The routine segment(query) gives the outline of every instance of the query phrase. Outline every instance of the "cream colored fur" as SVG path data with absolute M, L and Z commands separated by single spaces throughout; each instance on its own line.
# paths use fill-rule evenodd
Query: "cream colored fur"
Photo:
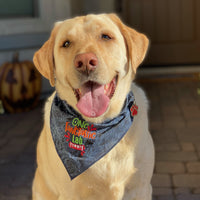
M 112 118 L 118 115 L 122 107 L 127 94 L 131 90 L 133 91 L 139 110 L 130 129 L 119 143 L 108 153 L 83 173 L 71 181 L 68 174 L 57 153 L 52 138 L 50 128 L 50 114 L 51 106 L 55 93 L 47 100 L 45 108 L 44 126 L 37 145 L 37 168 L 33 184 L 33 200 L 138 200 L 150 200 L 152 195 L 151 180 L 154 163 L 154 149 L 152 140 L 148 130 L 148 121 L 147 117 L 148 103 L 144 92 L 137 86 L 131 83 L 134 78 L 137 67 L 142 61 L 146 53 L 148 45 L 148 40 L 145 36 L 126 26 L 120 21 L 118 17 L 112 14 L 108 15 L 105 14 L 101 15 L 90 15 L 67 20 L 56 24 L 49 39 L 38 52 L 34 55 L 34 62 L 39 71 L 50 80 L 51 85 L 56 87 L 56 90 L 61 98 L 66 101 L 77 110 L 76 105 L 77 101 L 72 88 L 79 88 L 85 80 L 76 71 L 74 67 L 74 58 L 78 53 L 93 52 L 97 56 L 99 64 L 95 72 L 89 79 L 102 84 L 110 83 L 114 76 L 118 75 L 118 81 L 115 93 L 106 112 L 102 115 L 96 118 L 88 118 L 83 116 L 87 121 L 99 123 L 109 118 Z M 112 36 L 112 41 L 102 41 L 100 35 L 105 33 Z M 67 40 L 72 41 L 70 48 L 62 48 L 62 44 Z

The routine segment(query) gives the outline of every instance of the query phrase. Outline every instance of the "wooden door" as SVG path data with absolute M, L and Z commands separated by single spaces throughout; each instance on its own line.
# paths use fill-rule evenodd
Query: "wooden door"
M 145 64 L 157 65 L 192 64 L 200 64 L 200 0 L 124 0 L 124 7 L 123 16 L 126 22 L 133 27 L 145 33 L 150 38 L 151 44 L 147 59 L 146 58 Z

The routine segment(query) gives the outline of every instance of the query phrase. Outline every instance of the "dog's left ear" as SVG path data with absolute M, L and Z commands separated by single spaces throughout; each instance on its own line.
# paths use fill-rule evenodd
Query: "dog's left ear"
M 49 81 L 52 87 L 55 85 L 54 68 L 55 68 L 54 63 L 54 52 L 53 54 L 55 39 L 56 35 L 61 23 L 63 22 L 57 22 L 54 27 L 51 33 L 50 37 L 38 51 L 34 54 L 33 61 L 35 65 L 38 70 L 45 78 L 49 79 Z
M 129 60 L 130 58 L 131 63 L 134 73 L 136 73 L 137 68 L 142 62 L 143 61 L 147 51 L 149 45 L 149 41 L 147 37 L 145 35 L 138 32 L 122 23 L 122 22 L 118 17 L 117 15 L 113 14 L 109 14 L 110 19 L 118 26 L 125 40 L 125 42 L 127 47 L 128 55 Z

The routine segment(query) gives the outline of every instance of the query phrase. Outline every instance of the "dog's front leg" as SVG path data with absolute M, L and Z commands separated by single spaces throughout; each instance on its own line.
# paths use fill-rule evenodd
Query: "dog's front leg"
M 37 168 L 35 175 L 32 188 L 32 200 L 58 200 L 58 197 L 52 192 L 51 191 L 46 184 L 42 175 L 40 174 L 38 169 Z
M 125 190 L 125 191 L 124 195 L 123 200 L 151 200 L 152 198 L 152 187 L 150 183 L 146 183 L 148 182 L 144 179 L 139 180 L 137 176 L 136 180 L 134 177 L 127 186 Z
M 138 154 L 135 154 L 134 165 L 134 172 L 127 183 L 125 188 L 125 192 L 123 200 L 151 200 L 152 198 L 152 191 L 151 180 L 153 172 L 154 166 L 154 149 L 153 142 L 150 135 L 147 130 L 148 135 L 147 133 L 145 137 L 144 136 L 145 139 L 140 140 L 140 142 L 137 146 L 135 150 Z

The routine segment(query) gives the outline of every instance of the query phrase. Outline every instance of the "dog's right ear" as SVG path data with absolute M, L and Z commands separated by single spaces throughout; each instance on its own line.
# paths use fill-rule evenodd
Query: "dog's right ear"
M 52 87 L 55 86 L 54 67 L 55 69 L 54 58 L 54 52 L 53 54 L 55 39 L 56 35 L 59 28 L 61 24 L 61 22 L 57 22 L 54 27 L 51 33 L 50 37 L 38 51 L 34 54 L 33 61 L 35 65 L 38 70 L 45 78 L 49 79 L 50 83 Z
M 138 66 L 140 65 L 144 58 L 146 54 L 148 49 L 149 41 L 147 37 L 143 34 L 138 32 L 122 23 L 122 22 L 119 18 L 119 17 L 114 14 L 109 14 L 110 19 L 118 26 L 125 40 L 126 46 L 127 46 L 128 58 L 130 59 L 133 71 L 135 73 Z

